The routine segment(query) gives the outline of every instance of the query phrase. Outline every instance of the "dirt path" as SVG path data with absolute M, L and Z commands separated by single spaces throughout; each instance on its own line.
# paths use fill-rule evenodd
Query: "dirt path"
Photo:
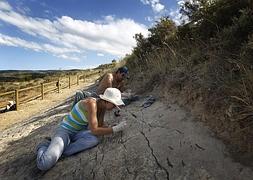
M 100 137 L 100 144 L 96 147 L 71 157 L 61 159 L 49 172 L 41 172 L 36 167 L 35 160 L 36 156 L 34 150 L 36 145 L 46 136 L 50 135 L 61 120 L 62 116 L 68 112 L 73 98 L 69 98 L 59 105 L 23 122 L 1 132 L 0 137 L 0 179 L 109 179 L 144 179 L 201 180 L 213 179 L 222 180 L 248 180 L 252 179 L 253 174 L 252 170 L 233 161 L 227 152 L 223 143 L 215 138 L 209 130 L 200 123 L 196 121 L 188 112 L 174 104 L 165 105 L 158 100 L 150 107 L 143 109 L 139 106 L 143 103 L 143 98 L 135 102 L 124 108 L 120 117 L 115 118 L 112 113 L 106 113 L 106 123 L 111 124 L 125 119 L 128 123 L 128 128 L 123 132 L 108 136 Z
M 71 87 L 71 89 L 66 88 L 61 90 L 61 93 L 56 93 L 56 92 L 48 94 L 45 95 L 44 100 L 38 99 L 28 102 L 19 106 L 19 111 L 12 111 L 5 113 L 0 114 L 0 131 L 1 131 L 15 124 L 23 121 L 26 120 L 31 117 L 39 114 L 46 110 L 47 110 L 53 107 L 62 102 L 68 97 L 72 96 L 79 89 L 83 89 L 83 88 L 92 84 L 96 78 L 100 77 L 99 76 L 95 76 L 85 81 L 86 82 L 80 81 L 79 86 L 75 85 Z

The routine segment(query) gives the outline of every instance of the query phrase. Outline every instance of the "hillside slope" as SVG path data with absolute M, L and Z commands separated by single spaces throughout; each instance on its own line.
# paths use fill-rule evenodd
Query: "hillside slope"
M 62 158 L 52 169 L 47 172 L 41 172 L 36 167 L 36 163 L 35 146 L 47 136 L 52 133 L 63 116 L 68 112 L 74 97 L 70 97 L 57 106 L 32 118 L 11 128 L 5 130 L 0 133 L 0 179 L 116 179 L 195 179 L 193 180 L 202 179 L 252 179 L 253 171 L 232 160 L 229 155 L 223 143 L 215 138 L 213 133 L 194 118 L 189 112 L 172 102 L 165 104 L 158 99 L 150 107 L 142 108 L 145 96 L 123 109 L 120 117 L 114 117 L 113 113 L 107 113 L 105 119 L 107 124 L 113 124 L 123 120 L 127 120 L 128 126 L 122 133 L 100 137 L 100 142 L 97 147 L 67 158 Z

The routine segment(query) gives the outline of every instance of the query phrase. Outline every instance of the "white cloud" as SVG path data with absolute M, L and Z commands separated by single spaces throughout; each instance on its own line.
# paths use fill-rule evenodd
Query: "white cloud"
M 185 1 L 186 0 L 178 0 L 177 4 L 180 6 L 184 5 Z
M 107 22 L 111 22 L 114 21 L 114 16 L 110 15 L 106 16 L 105 15 L 105 19 Z
M 97 53 L 97 56 L 103 57 L 105 55 L 102 53 Z
M 65 54 L 60 54 L 62 55 L 55 55 L 56 57 L 69 60 L 78 61 L 79 63 L 80 59 L 79 57 L 69 56 Z
M 78 61 L 79 59 L 79 58 L 75 56 L 70 56 L 66 54 L 76 53 L 80 53 L 80 51 L 79 50 L 66 48 L 60 47 L 56 47 L 49 44 L 40 44 L 33 42 L 24 40 L 19 38 L 7 36 L 0 33 L 0 45 L 10 46 L 17 47 L 21 47 L 27 49 L 33 50 L 33 51 L 50 53 L 55 56 L 58 57 L 65 59 L 75 60 Z
M 118 56 L 123 56 L 127 53 L 131 52 L 132 47 L 136 45 L 135 39 L 132 37 L 137 33 L 142 33 L 145 37 L 149 34 L 146 26 L 138 23 L 131 19 L 116 19 L 113 15 L 105 16 L 104 20 L 95 22 L 82 20 L 73 19 L 72 17 L 66 16 L 59 17 L 52 21 L 47 19 L 29 17 L 28 15 L 24 15 L 14 11 L 10 5 L 6 2 L 0 1 L 0 20 L 15 26 L 24 32 L 35 37 L 39 40 L 43 39 L 49 41 L 51 45 L 47 45 L 46 50 L 47 52 L 62 58 L 68 58 L 69 56 L 65 54 L 67 48 L 73 53 L 82 53 L 88 50 L 90 50 L 107 53 Z M 28 42 L 24 40 L 25 43 L 18 44 L 19 47 L 29 48 L 27 46 Z M 4 43 L 13 45 L 16 43 L 12 39 Z M 42 47 L 42 45 L 38 43 L 35 45 Z M 22 39 L 12 37 L 15 39 L 21 40 Z M 56 45 L 56 49 L 52 48 Z
M 60 29 L 65 32 L 64 37 L 67 41 L 76 46 L 82 48 L 93 50 L 101 51 L 116 55 L 123 55 L 131 50 L 132 46 L 136 45 L 133 37 L 135 33 L 142 32 L 147 37 L 148 32 L 145 26 L 136 23 L 130 19 L 124 19 L 116 20 L 112 22 L 104 24 L 97 24 L 92 22 L 86 21 L 75 20 L 66 16 L 61 17 L 63 18 L 58 19 L 58 26 L 62 28 Z
M 171 18 L 176 24 L 176 25 L 180 25 L 184 22 L 187 22 L 188 20 L 189 19 L 185 16 L 184 16 L 180 13 L 180 9 L 186 1 L 192 2 L 192 0 L 177 0 L 177 3 L 179 7 L 176 9 L 170 9 L 169 14 Z
M 180 5 L 182 5 L 186 2 L 190 2 L 191 4 L 194 3 L 199 3 L 197 1 L 191 0 L 177 0 L 177 4 Z M 209 1 L 213 1 L 211 0 L 206 0 Z
M 157 3 L 157 4 L 152 5 L 153 10 L 156 12 L 162 12 L 160 11 L 164 10 L 164 8 L 165 6 L 161 4 Z
M 161 4 L 159 0 L 141 0 L 141 2 L 145 5 L 149 5 L 151 6 L 153 11 L 156 13 L 161 13 L 165 10 L 165 6 L 162 4 Z
M 31 9 L 29 7 L 25 6 L 24 2 L 19 0 L 15 3 L 16 6 L 15 7 L 16 11 L 20 13 L 26 15 L 24 14 L 28 14 L 31 13 Z
M 149 5 L 150 3 L 150 1 L 148 0 L 141 0 L 142 3 L 146 5 Z
M 180 25 L 181 23 L 181 16 L 182 16 L 179 11 L 179 9 L 175 9 L 177 10 L 170 10 L 170 13 L 169 14 L 171 18 L 176 24 L 176 25 Z
M 12 10 L 11 6 L 6 2 L 4 1 L 0 1 L 0 10 L 4 10 L 8 11 Z
M 149 21 L 150 22 L 154 21 L 153 20 L 153 18 L 149 16 L 148 16 L 144 18 L 146 19 L 145 20 Z

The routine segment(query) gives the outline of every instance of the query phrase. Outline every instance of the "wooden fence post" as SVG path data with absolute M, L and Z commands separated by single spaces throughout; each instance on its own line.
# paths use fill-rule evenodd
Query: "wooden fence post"
M 44 98 L 44 85 L 45 84 L 41 83 L 41 93 L 42 101 Z
M 17 112 L 19 108 L 19 104 L 18 91 L 20 90 L 16 89 L 15 92 L 15 96 L 16 106 L 16 110 Z
M 71 85 L 71 79 L 69 75 L 69 90 Z
M 77 75 L 77 85 L 79 85 L 79 75 Z
M 58 83 L 57 81 L 58 89 L 58 93 L 60 93 L 60 78 L 58 78 Z

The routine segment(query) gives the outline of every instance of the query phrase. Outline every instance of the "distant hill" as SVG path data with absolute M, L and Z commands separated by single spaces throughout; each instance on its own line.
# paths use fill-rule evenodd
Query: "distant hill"
M 0 92 L 4 92 L 14 90 L 14 89 L 25 88 L 25 87 L 37 85 L 43 82 L 48 82 L 58 80 L 58 78 L 65 78 L 69 76 L 77 76 L 75 75 L 83 76 L 87 77 L 88 76 L 99 73 L 103 73 L 112 69 L 117 65 L 115 63 L 111 63 L 109 64 L 103 64 L 93 69 L 82 69 L 60 70 L 0 70 Z

